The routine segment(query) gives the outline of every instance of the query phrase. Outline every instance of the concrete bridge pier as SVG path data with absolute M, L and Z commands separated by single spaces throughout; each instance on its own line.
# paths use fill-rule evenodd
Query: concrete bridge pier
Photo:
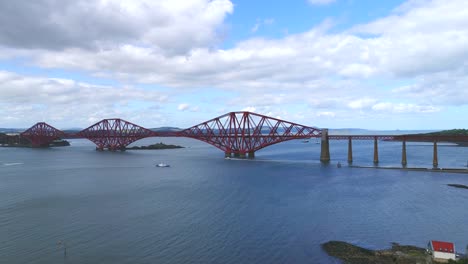
M 434 141 L 433 150 L 433 168 L 436 169 L 438 168 L 438 160 L 437 145 L 437 141 Z
M 353 160 L 352 147 L 352 139 L 350 136 L 348 139 L 348 163 L 351 164 L 352 164 Z
M 246 153 L 239 153 L 239 158 L 244 159 L 246 158 Z
M 225 158 L 231 158 L 232 156 L 231 152 L 230 151 L 226 151 L 225 154 Z
M 378 144 L 377 137 L 374 137 L 374 159 L 373 161 L 375 165 L 379 163 L 378 152 Z
M 402 159 L 401 163 L 404 168 L 407 166 L 407 162 L 406 147 L 406 140 L 403 140 L 402 143 Z
M 254 151 L 250 151 L 249 153 L 248 151 L 248 158 L 250 159 L 254 159 L 255 157 L 255 152 Z
M 320 161 L 324 163 L 329 163 L 330 161 L 329 141 L 328 133 L 328 129 L 322 129 L 321 140 L 321 150 Z

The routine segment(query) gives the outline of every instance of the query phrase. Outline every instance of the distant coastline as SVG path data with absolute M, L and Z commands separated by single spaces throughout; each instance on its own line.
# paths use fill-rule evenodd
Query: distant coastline
M 11 135 L 6 134 L 4 133 L 0 133 L 0 147 L 11 147 L 30 148 L 31 146 L 31 142 L 30 142 L 26 139 L 19 136 L 19 134 Z M 69 141 L 61 139 L 57 139 L 59 140 L 55 140 L 46 146 L 42 146 L 45 147 L 53 147 L 70 146 L 70 145 Z
M 360 168 L 381 169 L 392 169 L 397 170 L 418 171 L 437 172 L 458 173 L 467 173 L 468 175 L 468 168 L 465 169 L 461 168 L 434 168 L 414 167 L 387 167 L 371 166 L 367 166 L 351 165 L 349 167 L 356 168 Z

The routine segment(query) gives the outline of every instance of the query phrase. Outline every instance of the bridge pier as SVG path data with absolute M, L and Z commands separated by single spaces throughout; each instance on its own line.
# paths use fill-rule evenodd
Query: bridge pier
M 379 163 L 378 150 L 378 144 L 377 137 L 374 137 L 374 158 L 373 162 L 375 165 Z
M 352 139 L 350 136 L 348 139 L 348 162 L 350 165 L 353 161 L 352 146 Z
M 230 151 L 226 151 L 225 154 L 225 158 L 230 158 L 232 156 Z
M 239 158 L 244 159 L 246 158 L 246 153 L 239 153 Z
M 321 150 L 320 161 L 324 163 L 329 163 L 330 161 L 329 141 L 328 133 L 328 129 L 322 129 L 321 142 Z
M 401 163 L 403 167 L 406 167 L 407 166 L 407 162 L 406 147 L 406 140 L 403 140 L 402 143 L 402 158 Z
M 250 151 L 249 153 L 248 151 L 248 158 L 250 159 L 254 159 L 255 157 L 255 152 L 254 151 Z
M 433 168 L 436 169 L 438 168 L 438 160 L 437 145 L 437 141 L 434 141 L 433 146 Z

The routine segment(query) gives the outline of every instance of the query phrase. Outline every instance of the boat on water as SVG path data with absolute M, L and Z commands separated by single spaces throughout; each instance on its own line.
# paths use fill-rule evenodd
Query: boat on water
M 165 163 L 160 163 L 156 164 L 156 167 L 170 167 L 170 165 Z

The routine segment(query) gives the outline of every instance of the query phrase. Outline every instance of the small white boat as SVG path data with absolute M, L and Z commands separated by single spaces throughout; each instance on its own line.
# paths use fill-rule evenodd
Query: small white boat
M 170 165 L 165 163 L 160 163 L 156 164 L 156 167 L 170 167 Z

